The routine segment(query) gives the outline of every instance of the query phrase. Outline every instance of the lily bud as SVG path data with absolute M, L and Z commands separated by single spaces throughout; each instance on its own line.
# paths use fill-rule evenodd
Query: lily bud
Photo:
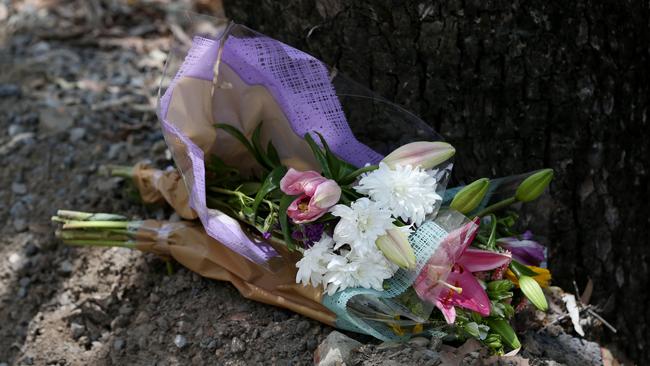
M 538 198 L 545 190 L 553 179 L 554 173 L 552 169 L 543 169 L 533 174 L 524 180 L 519 186 L 514 197 L 521 202 L 529 202 Z
M 375 243 L 386 258 L 400 267 L 407 269 L 415 269 L 416 263 L 416 258 L 413 249 L 410 244 L 408 238 L 408 231 L 403 228 L 395 227 L 386 231 L 386 234 L 378 238 Z
M 388 165 L 392 169 L 399 165 L 410 165 L 414 167 L 418 166 L 425 170 L 430 169 L 451 158 L 455 153 L 455 149 L 448 143 L 439 141 L 433 142 L 420 141 L 404 145 L 398 148 L 385 157 L 382 161 Z
M 474 210 L 482 201 L 489 187 L 489 180 L 486 178 L 481 178 L 462 188 L 454 197 L 450 205 L 451 208 L 456 210 L 461 213 L 466 214 Z
M 548 307 L 547 301 L 541 288 L 537 281 L 535 281 L 532 277 L 526 276 L 519 276 L 519 284 L 520 288 L 524 294 L 539 310 L 546 311 Z

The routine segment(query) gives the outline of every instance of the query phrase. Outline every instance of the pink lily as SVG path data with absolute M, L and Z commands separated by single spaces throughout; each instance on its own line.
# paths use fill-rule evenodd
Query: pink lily
M 286 194 L 299 196 L 289 206 L 287 210 L 287 214 L 296 224 L 312 222 L 324 215 L 333 206 L 339 201 L 341 194 L 341 189 L 335 181 L 321 176 L 318 172 L 312 171 L 298 171 L 290 168 L 280 182 L 280 190 Z
M 447 322 L 451 324 L 455 321 L 456 313 L 454 306 L 459 306 L 477 312 L 483 316 L 488 316 L 490 312 L 490 301 L 485 291 L 473 273 L 491 270 L 507 264 L 511 261 L 511 253 L 500 253 L 472 248 L 468 248 L 477 233 L 479 218 L 448 234 L 434 253 L 416 279 L 413 286 L 420 297 L 435 304 L 442 312 Z

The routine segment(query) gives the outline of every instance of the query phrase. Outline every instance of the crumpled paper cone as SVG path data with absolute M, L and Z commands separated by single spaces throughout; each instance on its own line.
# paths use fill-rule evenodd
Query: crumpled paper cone
M 135 165 L 132 170 L 132 179 L 138 191 L 143 202 L 149 204 L 155 204 L 165 202 L 170 205 L 181 218 L 188 220 L 193 220 L 199 217 L 189 204 L 189 193 L 179 173 L 176 169 L 164 170 L 156 169 L 144 162 L 140 162 Z
M 331 326 L 335 326 L 335 315 L 321 304 L 323 289 L 295 284 L 296 271 L 295 264 L 296 257 L 281 247 L 276 248 L 282 257 L 276 259 L 282 262 L 276 265 L 277 271 L 273 273 L 263 266 L 250 261 L 208 236 L 200 224 L 185 221 L 177 222 L 169 222 L 146 220 L 139 225 L 136 234 L 136 248 L 142 251 L 173 258 L 188 269 L 204 277 L 232 283 L 245 298 L 284 308 L 311 318 Z

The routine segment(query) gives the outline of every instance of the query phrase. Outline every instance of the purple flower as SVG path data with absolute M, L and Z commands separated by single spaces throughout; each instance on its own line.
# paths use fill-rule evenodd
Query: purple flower
M 325 228 L 325 224 L 321 223 L 317 223 L 313 224 L 309 224 L 301 225 L 300 228 L 292 232 L 292 238 L 295 240 L 303 241 L 304 246 L 307 248 L 311 247 L 314 243 L 320 240 Z
M 529 231 L 527 231 L 521 235 L 521 239 L 516 237 L 511 237 L 501 238 L 497 241 L 500 246 L 512 253 L 513 259 L 526 265 L 538 266 L 545 260 L 544 246 L 536 241 L 532 240 L 533 234 Z

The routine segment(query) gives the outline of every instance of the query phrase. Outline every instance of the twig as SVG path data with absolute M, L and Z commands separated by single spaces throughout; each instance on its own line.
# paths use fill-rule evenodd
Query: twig
M 590 309 L 586 309 L 590 314 L 598 319 L 613 332 L 616 333 L 617 333 L 617 329 L 615 328 L 608 322 L 602 317 L 594 311 Z

